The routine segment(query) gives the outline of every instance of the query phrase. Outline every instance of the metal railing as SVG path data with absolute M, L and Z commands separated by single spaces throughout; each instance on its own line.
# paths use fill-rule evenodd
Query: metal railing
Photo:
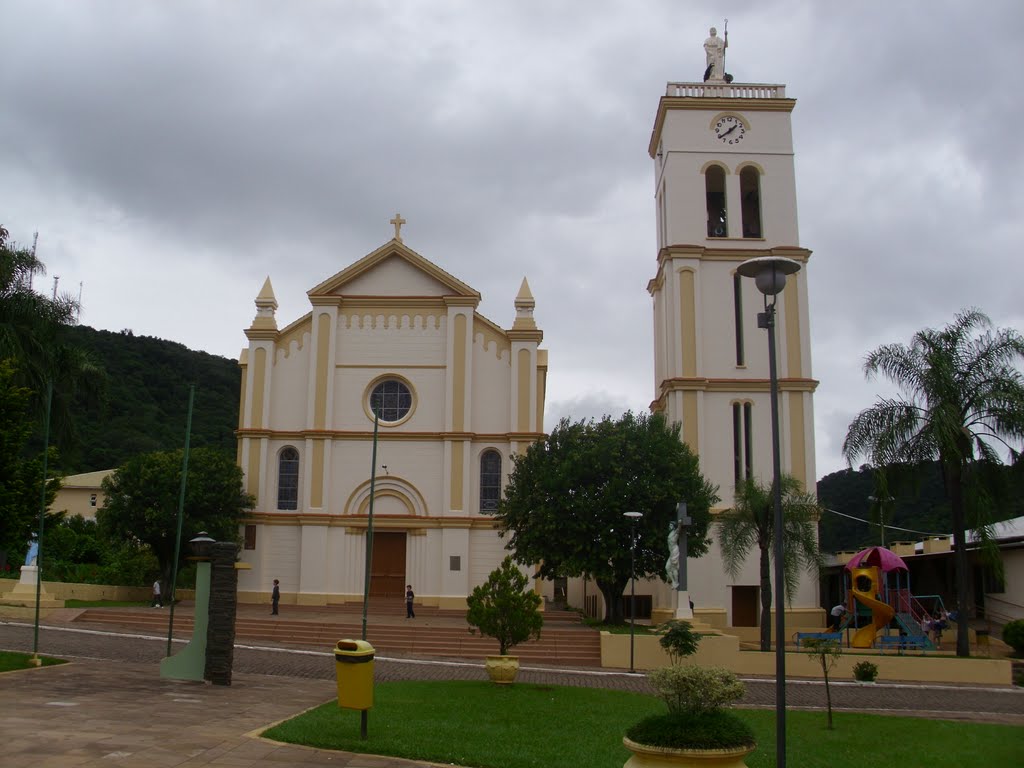
M 735 98 L 756 99 L 778 99 L 785 98 L 785 85 L 776 84 L 734 83 L 678 82 L 668 82 L 666 89 L 666 96 L 673 97 Z

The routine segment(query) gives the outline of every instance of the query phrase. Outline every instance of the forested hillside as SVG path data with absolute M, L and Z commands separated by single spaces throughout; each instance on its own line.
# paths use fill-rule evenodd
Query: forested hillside
M 943 491 L 941 474 L 937 462 L 928 467 L 920 481 L 903 487 L 890 487 L 889 491 L 894 500 L 890 508 L 890 525 L 930 533 L 950 534 L 951 530 L 950 510 Z M 844 470 L 827 475 L 817 482 L 817 495 L 823 506 L 829 510 L 869 520 L 869 497 L 877 493 L 873 472 L 867 469 L 856 470 Z M 824 512 L 819 528 L 820 546 L 824 553 L 881 544 L 879 527 L 849 519 L 830 512 Z M 1024 515 L 1024 464 L 1002 470 L 1006 485 L 1006 499 L 993 519 L 1002 520 Z M 886 530 L 886 543 L 895 540 L 921 540 L 922 534 L 901 531 Z
M 62 470 L 68 474 L 118 467 L 127 458 L 143 452 L 181 448 L 185 437 L 189 384 L 196 385 L 190 445 L 218 447 L 234 455 L 240 392 L 240 371 L 236 361 L 188 349 L 179 343 L 122 332 L 99 331 L 85 326 L 66 328 L 68 342 L 87 351 L 106 372 L 105 392 L 102 404 L 90 406 L 79 402 L 73 418 L 79 438 L 74 447 L 65 450 L 61 463 Z

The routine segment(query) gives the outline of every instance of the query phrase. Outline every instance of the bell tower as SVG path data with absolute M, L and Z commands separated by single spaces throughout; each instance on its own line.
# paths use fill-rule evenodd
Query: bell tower
M 815 480 L 812 396 L 817 384 L 811 374 L 807 281 L 808 251 L 799 245 L 791 117 L 796 101 L 786 97 L 784 85 L 733 82 L 724 65 L 725 46 L 713 28 L 705 44 L 708 60 L 703 82 L 670 82 L 658 106 L 648 150 L 654 166 L 657 237 L 657 272 L 648 285 L 654 309 L 655 381 L 653 409 L 682 424 L 682 437 L 700 457 L 703 474 L 719 487 L 722 508 L 732 506 L 733 490 L 738 479 L 753 477 L 770 484 L 772 475 L 768 355 L 766 333 L 757 326 L 757 313 L 763 310 L 763 298 L 751 281 L 740 277 L 736 268 L 748 258 L 781 255 L 800 262 L 802 270 L 791 278 L 778 300 L 777 339 L 779 358 L 782 471 L 798 478 L 812 491 Z

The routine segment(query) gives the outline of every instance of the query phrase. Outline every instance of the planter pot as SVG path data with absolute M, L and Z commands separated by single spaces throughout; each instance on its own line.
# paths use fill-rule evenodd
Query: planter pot
M 752 746 L 721 749 L 678 749 L 652 746 L 636 743 L 625 737 L 623 741 L 624 746 L 633 753 L 629 760 L 624 764 L 624 768 L 666 768 L 670 766 L 697 768 L 747 768 L 744 758 L 757 748 Z
M 486 669 L 490 678 L 494 683 L 501 684 L 509 684 L 513 683 L 518 672 L 519 668 L 519 660 L 517 656 L 503 655 L 487 656 L 485 664 Z

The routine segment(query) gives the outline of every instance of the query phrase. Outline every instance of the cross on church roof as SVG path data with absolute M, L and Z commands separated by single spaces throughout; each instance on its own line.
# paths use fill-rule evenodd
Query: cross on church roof
M 395 234 L 394 239 L 399 242 L 403 242 L 400 233 L 402 225 L 407 222 L 401 217 L 400 213 L 396 213 L 395 217 L 388 222 L 395 226 Z

